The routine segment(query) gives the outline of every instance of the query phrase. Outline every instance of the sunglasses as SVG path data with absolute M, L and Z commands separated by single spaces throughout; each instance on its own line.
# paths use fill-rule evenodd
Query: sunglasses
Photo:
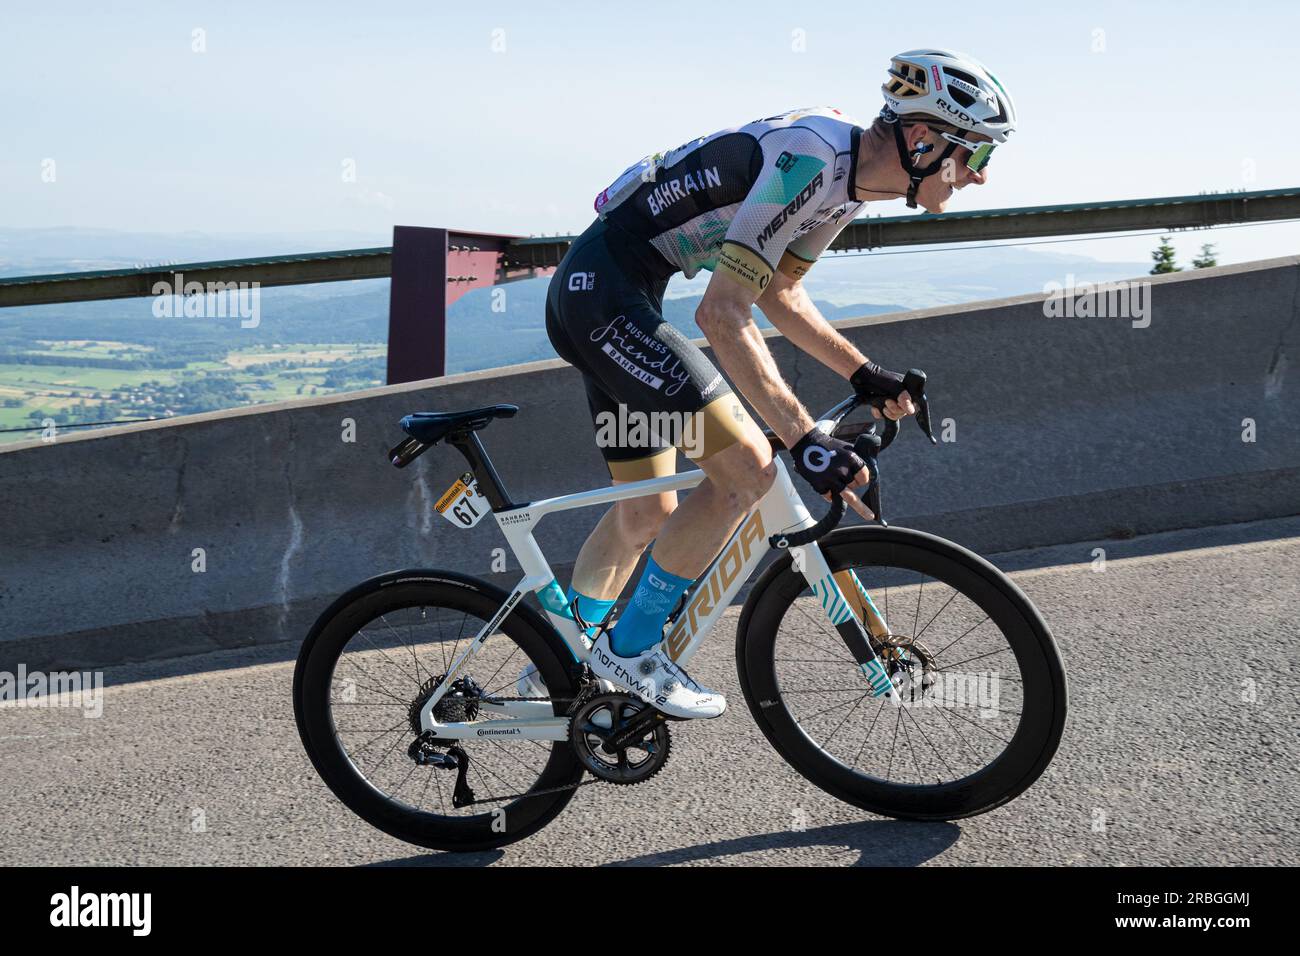
M 972 171 L 977 173 L 983 170 L 988 164 L 997 144 L 992 142 L 975 142 L 966 140 L 957 135 L 946 132 L 940 132 L 941 137 L 950 142 L 966 147 L 970 153 L 965 165 Z

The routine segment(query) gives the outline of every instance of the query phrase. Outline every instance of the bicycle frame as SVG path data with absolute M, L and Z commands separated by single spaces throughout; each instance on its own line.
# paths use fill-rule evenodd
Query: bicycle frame
M 479 704 L 481 713 L 507 718 L 443 724 L 434 720 L 433 709 L 482 644 L 529 591 L 537 593 L 549 620 L 577 661 L 585 663 L 590 654 L 588 641 L 579 625 L 564 613 L 564 595 L 532 532 L 537 523 L 548 514 L 653 494 L 694 488 L 707 476 L 697 469 L 682 473 L 545 499 L 493 513 L 524 573 L 505 602 L 452 663 L 442 683 L 419 712 L 421 729 L 434 732 L 440 740 L 485 737 L 560 741 L 568 739 L 568 717 L 556 717 L 549 701 L 525 701 Z M 689 603 L 680 613 L 664 640 L 666 652 L 684 667 L 763 558 L 770 535 L 803 530 L 815 523 L 798 495 L 783 461 L 774 457 L 777 473 L 773 485 L 745 519 L 692 589 Z M 889 697 L 897 706 L 900 698 L 867 635 L 882 638 L 890 633 L 884 618 L 852 571 L 832 573 L 816 541 L 791 550 L 795 568 L 802 572 L 827 616 L 855 658 L 873 695 Z

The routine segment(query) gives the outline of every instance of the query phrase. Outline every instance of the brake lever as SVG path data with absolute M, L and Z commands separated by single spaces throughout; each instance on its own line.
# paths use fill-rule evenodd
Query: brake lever
M 878 455 L 887 445 L 886 437 L 890 442 L 898 430 L 896 422 L 890 420 L 885 427 L 885 436 L 876 434 L 874 427 L 858 436 L 853 445 L 854 453 L 863 460 L 868 469 L 869 479 L 867 487 L 862 497 L 865 503 L 882 527 L 888 524 L 883 517 L 881 505 L 881 488 Z M 894 426 L 892 436 L 890 432 L 890 425 Z
M 901 391 L 907 391 L 917 408 L 915 419 L 932 444 L 938 444 L 933 432 L 929 401 L 925 393 L 927 377 L 925 372 L 915 368 L 908 371 L 904 377 Z M 889 398 L 882 396 L 870 399 L 870 405 L 882 413 L 885 422 L 884 431 L 881 437 L 881 450 L 888 447 L 897 436 L 900 428 L 897 420 L 888 418 L 883 415 L 885 405 Z
M 919 426 L 933 444 L 937 445 L 937 441 L 933 433 L 931 416 L 928 398 L 925 393 L 927 378 L 926 373 L 919 369 L 912 368 L 904 376 L 903 387 L 917 406 L 916 419 Z

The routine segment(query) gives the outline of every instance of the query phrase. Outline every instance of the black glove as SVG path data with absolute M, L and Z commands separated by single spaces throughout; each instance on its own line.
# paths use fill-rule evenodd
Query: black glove
M 854 453 L 850 444 L 830 436 L 815 428 L 798 441 L 791 450 L 797 472 L 806 479 L 817 493 L 836 495 L 851 485 L 857 473 L 866 466 L 863 460 Z
M 897 398 L 903 390 L 904 375 L 884 369 L 873 362 L 867 361 L 851 375 L 850 383 L 858 397 L 868 400 L 876 398 Z

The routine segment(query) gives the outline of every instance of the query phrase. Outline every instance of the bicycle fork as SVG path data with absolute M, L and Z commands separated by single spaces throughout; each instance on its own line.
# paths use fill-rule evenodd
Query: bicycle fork
M 790 549 L 796 569 L 801 570 L 829 619 L 865 677 L 873 696 L 889 698 L 896 706 L 901 706 L 901 700 L 882 661 L 872 646 L 871 637 L 882 640 L 888 637 L 890 628 L 852 569 L 832 573 L 816 542 Z

